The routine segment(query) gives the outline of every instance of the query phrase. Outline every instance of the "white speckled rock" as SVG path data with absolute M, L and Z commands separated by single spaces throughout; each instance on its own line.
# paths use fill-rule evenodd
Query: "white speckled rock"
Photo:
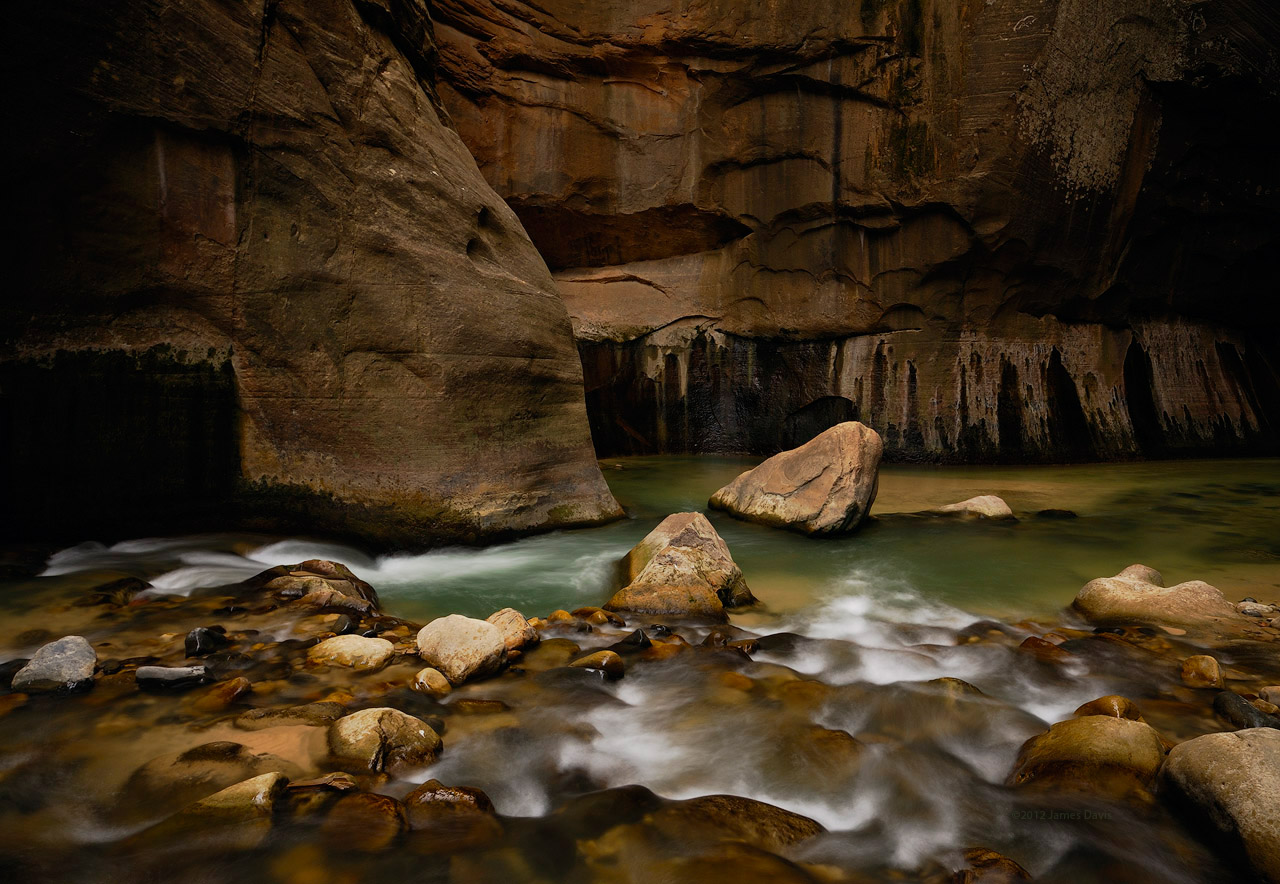
M 1208 823 L 1233 842 L 1242 843 L 1252 865 L 1265 880 L 1280 882 L 1280 790 L 1280 731 L 1273 728 L 1253 728 L 1227 733 L 1208 734 L 1186 741 L 1173 748 L 1161 771 L 1162 784 L 1182 799 Z
M 994 495 L 981 495 L 959 502 L 935 508 L 929 512 L 935 514 L 1001 520 L 1013 519 L 1014 515 L 1011 509 L 1003 499 Z
M 394 645 L 386 639 L 349 635 L 331 637 L 319 643 L 308 650 L 308 660 L 312 662 L 345 665 L 361 671 L 380 669 L 393 655 Z
M 421 720 L 389 707 L 379 707 L 364 710 L 342 717 L 329 728 L 328 741 L 331 756 L 337 761 L 358 764 L 373 772 L 393 771 L 397 769 L 424 765 L 435 759 L 442 745 L 439 735 Z
M 12 683 L 13 690 L 21 692 L 37 692 L 63 690 L 74 690 L 91 684 L 97 660 L 96 653 L 86 639 L 80 636 L 65 636 L 40 648 L 26 665 L 15 674 Z
M 505 660 L 507 648 L 502 631 L 491 623 L 455 614 L 433 620 L 419 631 L 417 640 L 420 656 L 427 665 L 437 669 L 454 685 L 495 672 Z

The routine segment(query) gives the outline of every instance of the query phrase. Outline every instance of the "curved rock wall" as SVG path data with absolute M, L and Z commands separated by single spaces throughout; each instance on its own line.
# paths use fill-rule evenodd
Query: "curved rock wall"
M 19 7 L 7 71 L 24 135 L 6 181 L 15 284 L 4 305 L 0 416 L 6 426 L 5 475 L 23 532 L 120 532 L 140 523 L 166 529 L 232 515 L 269 528 L 300 526 L 402 545 L 594 522 L 619 514 L 593 456 L 570 320 L 544 263 L 509 208 L 487 186 L 463 143 L 442 116 L 434 86 L 436 46 L 425 0 L 127 0 L 122 3 Z
M 986 0 L 957 3 L 940 0 L 621 2 L 443 0 L 436 4 L 443 102 L 489 182 L 511 205 L 554 271 L 582 349 L 597 451 L 771 450 L 853 414 L 883 432 L 887 456 L 944 459 L 1062 459 L 1276 448 L 1280 422 L 1275 300 L 1266 257 L 1280 240 L 1280 174 L 1254 122 L 1278 110 L 1280 15 L 1260 0 Z

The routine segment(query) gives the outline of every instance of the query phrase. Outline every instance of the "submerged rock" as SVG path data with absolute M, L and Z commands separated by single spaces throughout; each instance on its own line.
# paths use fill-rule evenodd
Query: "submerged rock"
M 1142 565 L 1132 565 L 1114 577 L 1094 579 L 1082 588 L 1073 602 L 1073 607 L 1091 622 L 1103 624 L 1143 623 L 1210 633 L 1237 633 L 1252 626 L 1252 622 L 1238 613 L 1217 588 L 1201 581 L 1190 581 L 1166 588 L 1159 572 Z
M 390 847 L 407 828 L 405 810 L 399 801 L 386 795 L 371 793 L 357 793 L 343 796 L 331 808 L 321 824 L 319 834 L 325 843 L 341 849 L 372 853 Z
M 930 514 L 999 520 L 1010 520 L 1015 518 L 1011 509 L 1003 499 L 994 495 L 981 495 L 959 502 L 938 507 L 928 511 Z
M 417 636 L 417 645 L 423 662 L 441 672 L 455 685 L 496 672 L 506 659 L 507 647 L 502 631 L 490 622 L 453 614 L 433 620 L 421 629 Z
M 503 828 L 494 814 L 494 807 L 488 796 L 482 790 L 466 787 L 446 786 L 437 780 L 432 779 L 413 790 L 404 799 L 410 826 L 415 831 L 412 850 L 419 853 L 452 853 L 473 848 L 493 840 L 502 834 Z
M 1148 725 L 1140 721 L 1105 714 L 1084 716 L 1056 723 L 1046 732 L 1031 738 L 1022 746 L 1009 782 L 1019 786 L 1032 784 L 1056 790 L 1077 790 L 1119 798 L 1151 799 L 1151 790 L 1164 757 L 1164 745 L 1158 733 Z
M 727 546 L 706 517 L 699 513 L 679 513 L 667 517 L 629 552 L 623 562 L 624 575 L 628 582 L 604 607 L 609 610 L 659 615 L 699 617 L 722 621 L 726 619 L 725 608 L 750 604 L 755 601 Z
M 1241 846 L 1259 876 L 1271 882 L 1280 882 L 1280 777 L 1280 731 L 1267 728 L 1256 728 L 1227 733 L 1205 735 L 1184 742 L 1173 748 L 1161 772 L 1161 781 L 1177 802 L 1199 822 L 1224 840 L 1229 850 Z
M 207 656 L 227 646 L 230 642 L 225 633 L 225 629 L 219 626 L 214 627 L 198 627 L 190 631 L 185 638 L 184 643 L 185 652 L 187 657 Z
M 33 656 L 13 677 L 12 687 L 14 691 L 31 693 L 64 690 L 78 690 L 91 686 L 97 661 L 96 653 L 85 637 L 67 636 L 42 646 Z
M 878 469 L 883 447 L 880 435 L 855 420 L 831 427 L 800 447 L 778 454 L 739 476 L 712 496 L 709 505 L 743 519 L 812 535 L 840 534 L 855 530 L 869 513 L 878 489 Z
M 275 755 L 254 752 L 242 744 L 229 741 L 215 741 L 152 759 L 135 770 L 124 786 L 123 794 L 130 802 L 125 806 L 131 814 L 151 814 L 181 807 L 238 783 L 272 773 L 294 775 L 301 773 L 293 764 Z
M 355 635 L 342 635 L 327 639 L 309 649 L 307 655 L 309 661 L 324 664 L 335 664 L 348 666 L 358 671 L 376 670 L 384 666 L 394 653 L 394 647 L 391 642 L 380 638 L 371 638 Z
M 421 720 L 389 707 L 380 707 L 360 711 L 339 719 L 329 728 L 328 743 L 331 755 L 337 761 L 358 764 L 372 772 L 394 772 L 399 769 L 423 765 L 435 759 L 443 744 L 436 732 Z
M 289 779 L 281 773 L 272 771 L 231 785 L 190 805 L 144 834 L 147 841 L 166 846 L 196 842 L 204 846 L 216 845 L 220 849 L 250 850 L 257 847 L 271 831 L 275 804 L 288 786 Z
M 1011 882 L 1032 880 L 1030 874 L 1019 864 L 1006 856 L 985 848 L 971 848 L 964 851 L 963 857 L 967 867 L 956 871 L 952 879 L 955 884 L 1007 884 Z

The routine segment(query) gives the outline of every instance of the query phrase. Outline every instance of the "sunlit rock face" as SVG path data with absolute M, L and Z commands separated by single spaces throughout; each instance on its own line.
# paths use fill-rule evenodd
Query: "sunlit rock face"
M 1280 175 L 1253 122 L 1278 110 L 1277 20 L 1260 0 L 1207 4 L 1178 0 L 997 0 L 965 3 L 913 0 L 652 3 L 443 1 L 434 5 L 444 104 L 489 183 L 507 200 L 550 265 L 572 315 L 583 359 L 593 431 L 600 453 L 668 451 L 777 451 L 841 421 L 859 419 L 880 431 L 892 458 L 1044 460 L 1275 449 L 1280 418 L 1273 286 L 1267 258 L 1280 238 Z
M 594 522 L 619 513 L 593 458 L 583 399 L 581 367 L 566 311 L 545 265 L 510 209 L 490 189 L 441 111 L 435 88 L 436 45 L 424 0 L 283 0 L 261 3 L 131 0 L 15 10 L 11 92 L 24 127 L 7 186 L 6 240 L 13 250 L 0 351 L 7 442 L 5 469 L 23 528 L 122 531 L 125 518 L 150 517 L 172 531 L 181 520 L 246 513 L 273 528 L 293 513 L 309 528 L 404 544 Z

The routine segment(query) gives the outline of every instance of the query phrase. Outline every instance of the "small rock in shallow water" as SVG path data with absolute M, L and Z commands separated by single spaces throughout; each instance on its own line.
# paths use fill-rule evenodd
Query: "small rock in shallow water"
M 946 515 L 995 520 L 1010 520 L 1015 518 L 1011 509 L 1003 499 L 994 495 L 981 495 L 960 502 L 938 507 L 928 512 L 937 515 Z
M 509 653 L 539 642 L 539 636 L 537 631 L 521 613 L 512 608 L 504 608 L 490 615 L 485 621 L 497 627 L 502 636 Z
M 1280 613 L 1280 609 L 1273 605 L 1260 603 L 1253 601 L 1239 602 L 1235 607 L 1238 612 L 1247 617 L 1262 618 L 1270 619 Z
M 219 849 L 249 850 L 257 847 L 270 833 L 275 803 L 288 785 L 288 778 L 278 772 L 269 772 L 227 787 L 185 808 L 142 835 L 148 841 L 163 845 L 200 843 L 204 842 Z
M 417 645 L 423 662 L 443 673 L 452 684 L 457 685 L 471 679 L 491 674 L 499 669 L 506 658 L 507 646 L 501 631 L 491 623 L 454 614 L 433 620 L 421 629 L 417 636 Z
M 372 772 L 378 773 L 427 764 L 436 758 L 443 743 L 436 732 L 421 720 L 389 707 L 380 707 L 360 711 L 339 719 L 330 728 L 328 738 L 330 753 L 337 761 L 357 764 Z
M 1019 645 L 1019 649 L 1028 653 L 1045 662 L 1060 662 L 1072 659 L 1073 655 L 1068 651 L 1061 648 L 1056 644 L 1036 636 L 1029 636 Z
M 184 689 L 206 684 L 211 680 L 206 667 L 199 665 L 183 667 L 139 666 L 134 675 L 139 687 L 163 689 Z
M 1011 785 L 1022 786 L 1033 784 L 1053 790 L 1072 790 L 1104 795 L 1119 799 L 1136 798 L 1142 801 L 1151 801 L 1150 791 L 1164 757 L 1164 745 L 1158 733 L 1146 723 L 1107 715 L 1089 715 L 1056 723 L 1046 732 L 1031 738 L 1022 747 L 1009 781 Z
M 25 666 L 13 676 L 12 690 L 29 693 L 64 690 L 70 691 L 82 689 L 92 685 L 97 656 L 89 642 L 81 636 L 65 636 L 40 648 Z
M 187 657 L 195 657 L 208 655 L 228 645 L 230 641 L 225 634 L 225 630 L 221 627 L 197 627 L 188 633 L 184 641 L 185 652 Z
M 637 629 L 630 634 L 612 645 L 607 649 L 619 654 L 627 654 L 636 653 L 650 647 L 652 643 L 647 634 L 641 629 Z
M 391 642 L 380 638 L 371 638 L 354 635 L 345 635 L 329 638 L 310 648 L 307 655 L 309 662 L 325 664 L 335 664 L 348 666 L 358 671 L 370 671 L 382 668 L 393 655 L 394 647 Z
M 1256 694 L 1261 698 L 1276 705 L 1280 705 L 1280 685 L 1270 685 L 1259 689 Z
M 1221 691 L 1214 697 L 1213 708 L 1218 714 L 1238 728 L 1271 728 L 1280 729 L 1280 718 L 1261 712 L 1241 696 L 1231 691 Z
M 1268 715 L 1275 716 L 1280 713 L 1280 706 L 1259 698 L 1250 701 L 1254 708 Z
M 1007 884 L 1011 882 L 1031 880 L 1031 876 L 1022 866 L 1005 856 L 985 848 L 972 848 L 964 851 L 963 855 L 966 867 L 956 871 L 952 879 L 953 884 Z
M 607 650 L 602 650 L 572 661 L 570 667 L 592 669 L 602 671 L 611 678 L 621 678 L 625 672 L 625 665 L 622 659 L 617 653 Z
M 501 835 L 502 827 L 494 816 L 493 804 L 485 793 L 479 789 L 446 786 L 436 780 L 430 780 L 409 793 L 404 799 L 410 826 L 416 832 L 411 848 L 418 853 L 450 853 L 472 848 L 488 842 Z
M 194 700 L 193 706 L 196 710 L 204 712 L 215 712 L 224 710 L 252 690 L 252 684 L 247 678 L 237 677 L 211 686 L 206 692 Z
M 1181 670 L 1181 678 L 1184 684 L 1196 688 L 1221 688 L 1223 684 L 1223 679 L 1218 661 L 1210 655 L 1195 655 L 1187 658 L 1183 663 Z
M 323 701 L 298 706 L 252 709 L 242 714 L 235 721 L 235 726 L 245 730 L 260 730 L 273 727 L 306 725 L 307 726 L 326 726 L 342 717 L 347 711 L 343 705 L 337 702 L 328 702 Z
M 390 847 L 407 828 L 404 809 L 400 802 L 386 795 L 370 793 L 358 793 L 345 796 L 334 804 L 321 824 L 319 834 L 324 843 L 345 850 L 364 852 L 376 852 Z
M 417 672 L 410 687 L 415 691 L 437 699 L 443 698 L 453 690 L 447 678 L 436 669 L 428 667 L 422 669 Z
M 1096 715 L 1105 716 L 1141 722 L 1145 721 L 1137 705 L 1127 698 L 1117 695 L 1107 695 L 1091 701 L 1078 707 L 1073 714 L 1077 717 Z

